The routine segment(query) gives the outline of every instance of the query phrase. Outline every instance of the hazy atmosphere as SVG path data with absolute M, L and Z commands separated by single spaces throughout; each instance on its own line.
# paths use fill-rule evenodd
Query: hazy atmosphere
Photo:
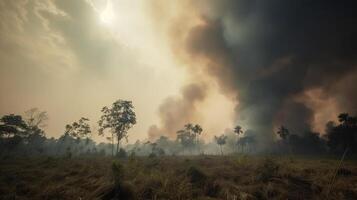
M 209 132 L 223 131 L 227 123 L 222 121 L 232 122 L 233 115 L 234 98 L 228 98 L 221 94 L 215 83 L 204 84 L 203 96 L 194 103 L 182 96 L 181 92 L 189 83 L 201 85 L 208 78 L 198 77 L 189 69 L 197 66 L 192 62 L 184 63 L 174 51 L 170 32 L 171 26 L 157 18 L 159 8 L 153 6 L 158 2 L 142 1 L 124 1 L 120 0 L 106 1 L 102 0 L 94 1 L 78 1 L 64 0 L 56 1 L 19 0 L 15 1 L 1 1 L 0 6 L 1 12 L 0 41 L 1 83 L 0 114 L 21 113 L 33 107 L 37 107 L 47 111 L 50 119 L 46 128 L 48 136 L 60 137 L 64 130 L 64 125 L 82 116 L 87 116 L 95 122 L 99 119 L 100 108 L 118 98 L 131 99 L 135 106 L 140 123 L 132 129 L 131 141 L 148 138 L 148 131 L 151 125 L 165 126 L 160 118 L 163 114 L 165 105 L 174 106 L 170 112 L 180 111 L 186 113 L 178 116 L 181 127 L 188 120 L 193 120 L 207 124 Z M 165 16 L 166 20 L 180 18 L 180 13 L 170 16 Z M 218 111 L 219 120 L 209 114 L 209 111 Z M 215 105 L 214 101 L 221 101 L 221 105 Z M 201 109 L 203 105 L 207 105 L 205 109 Z
M 207 134 L 211 136 L 217 132 L 222 132 L 237 122 L 268 135 L 276 125 L 274 121 L 284 116 L 284 123 L 298 131 L 311 128 L 323 132 L 326 121 L 333 120 L 338 113 L 351 110 L 356 113 L 356 99 L 354 83 L 357 79 L 356 66 L 355 22 L 353 6 L 343 5 L 335 6 L 333 1 L 325 1 L 321 9 L 318 1 L 307 3 L 300 1 L 287 2 L 281 1 L 264 2 L 232 1 L 181 1 L 177 2 L 157 1 L 96 0 L 80 1 L 62 0 L 58 1 L 24 0 L 0 2 L 1 15 L 0 38 L 1 85 L 0 114 L 21 113 L 33 107 L 37 107 L 47 111 L 50 119 L 46 128 L 47 135 L 57 137 L 64 132 L 64 125 L 82 116 L 90 117 L 94 123 L 99 117 L 100 108 L 118 98 L 131 99 L 136 107 L 139 123 L 132 130 L 129 140 L 133 142 L 137 139 L 154 138 L 160 135 L 173 136 L 178 127 L 189 121 L 199 123 L 206 127 Z M 299 7 L 308 4 L 309 8 L 299 17 Z M 294 124 L 299 116 L 304 123 L 298 125 Z M 337 14 L 331 15 L 332 10 Z
M 123 199 L 197 199 L 204 197 L 223 199 L 357 199 L 357 190 L 343 187 L 357 180 L 356 164 L 357 152 L 357 9 L 355 1 L 313 0 L 73 0 L 0 0 L 0 159 L 4 157 L 0 173 L 9 173 L 0 179 L 0 193 L 7 192 L 9 200 L 29 194 L 17 194 L 27 180 L 16 180 L 16 169 L 21 171 L 20 162 L 31 163 L 34 170 L 48 167 L 52 170 L 60 170 L 68 164 L 82 166 L 86 159 L 101 169 L 112 167 L 107 173 L 91 175 L 105 179 L 93 179 L 94 186 L 68 191 L 67 186 L 54 186 L 45 191 L 26 187 L 34 199 L 120 199 L 128 184 L 139 188 L 136 197 Z M 154 170 L 170 168 L 172 164 L 176 171 L 190 174 L 177 179 L 159 179 L 168 176 L 176 177 L 176 174 L 164 174 Z M 247 165 L 251 167 L 246 173 L 254 178 L 239 178 Z M 179 186 L 183 189 L 173 197 L 172 186 Z M 6 187 L 11 181 L 23 184 Z M 321 180 L 319 172 L 330 174 Z M 157 182 L 165 186 L 154 189 Z M 135 182 L 141 178 L 149 182 Z M 155 175 L 147 177 L 148 170 Z M 93 190 L 95 196 L 86 196 Z M 224 171 L 229 175 L 216 175 Z M 274 186 L 264 187 L 265 182 Z M 254 189 L 247 187 L 253 183 Z

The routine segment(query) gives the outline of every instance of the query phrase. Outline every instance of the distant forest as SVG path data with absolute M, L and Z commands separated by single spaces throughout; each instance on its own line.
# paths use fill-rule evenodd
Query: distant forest
M 47 138 L 44 128 L 48 119 L 47 113 L 36 108 L 26 111 L 24 115 L 11 114 L 2 116 L 0 120 L 0 156 L 63 156 L 67 157 L 86 156 L 116 156 L 120 157 L 133 156 L 157 156 L 172 155 L 223 154 L 242 153 L 253 154 L 262 153 L 259 140 L 259 135 L 238 125 L 234 127 L 232 133 L 219 134 L 213 138 L 211 142 L 206 143 L 199 137 L 204 134 L 204 129 L 198 124 L 188 123 L 178 130 L 176 140 L 163 136 L 155 141 L 137 141 L 133 144 L 121 145 L 122 141 L 128 139 L 128 130 L 137 123 L 132 101 L 118 100 L 109 107 L 102 107 L 102 116 L 98 122 L 99 128 L 96 132 L 107 139 L 107 143 L 97 143 L 91 139 L 93 132 L 90 127 L 88 118 L 83 117 L 71 124 L 66 124 L 64 133 L 58 138 Z M 277 139 L 264 150 L 265 153 L 276 154 L 340 155 L 344 153 L 355 156 L 357 155 L 357 117 L 343 113 L 338 115 L 339 122 L 327 122 L 325 134 L 308 131 L 300 134 L 291 133 L 288 127 L 282 126 L 276 131 Z

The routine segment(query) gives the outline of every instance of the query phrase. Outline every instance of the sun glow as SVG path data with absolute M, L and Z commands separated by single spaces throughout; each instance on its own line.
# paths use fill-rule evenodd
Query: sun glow
M 115 18 L 114 12 L 113 11 L 112 4 L 110 0 L 108 0 L 106 6 L 106 8 L 102 11 L 100 15 L 100 19 L 103 24 L 109 25 L 113 24 L 113 22 Z

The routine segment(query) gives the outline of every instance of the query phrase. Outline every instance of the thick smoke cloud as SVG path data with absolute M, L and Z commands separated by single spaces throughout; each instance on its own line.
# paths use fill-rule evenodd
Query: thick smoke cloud
M 196 67 L 200 68 L 210 76 L 215 78 L 223 91 L 228 95 L 237 92 L 239 104 L 236 109 L 238 123 L 242 123 L 257 132 L 265 142 L 270 139 L 275 125 L 285 123 L 293 128 L 292 132 L 297 133 L 310 129 L 316 109 L 307 106 L 306 102 L 295 100 L 307 91 L 318 88 L 326 96 L 335 98 L 341 111 L 356 112 L 356 99 L 354 94 L 356 90 L 357 54 L 357 15 L 353 1 L 347 1 L 341 2 L 329 0 L 319 0 L 315 1 L 295 0 L 291 1 L 279 0 L 268 1 L 262 0 L 246 0 L 228 1 L 192 1 L 192 8 L 187 10 L 195 13 L 200 22 L 186 30 L 185 34 L 172 32 L 173 48 L 182 47 L 187 55 L 183 57 L 193 62 L 205 60 L 204 64 L 191 66 L 191 70 L 197 71 Z M 178 40 L 179 34 L 185 38 L 183 41 Z
M 196 104 L 204 100 L 206 96 L 206 89 L 205 85 L 195 84 L 191 84 L 184 87 L 181 92 L 181 96 L 177 97 L 170 97 L 165 100 L 164 101 L 159 108 L 159 115 L 161 120 L 161 128 L 156 125 L 152 125 L 149 129 L 148 134 L 150 140 L 154 140 L 159 138 L 161 136 L 167 136 L 171 138 L 175 138 L 177 130 L 181 129 L 186 123 L 190 122 L 195 119 L 196 108 Z
M 231 67 L 235 74 L 236 86 L 240 94 L 238 111 L 242 117 L 247 117 L 250 125 L 254 125 L 260 131 L 271 131 L 273 120 L 278 112 L 287 112 L 291 115 L 295 115 L 288 123 L 292 123 L 293 119 L 299 119 L 303 122 L 311 118 L 312 112 L 302 104 L 294 103 L 293 96 L 313 87 L 323 88 L 326 92 L 349 73 L 354 73 L 356 69 L 356 61 L 357 41 L 356 37 L 357 29 L 355 25 L 357 18 L 351 2 L 338 3 L 334 1 L 288 1 L 276 0 L 274 1 L 238 1 L 226 2 L 226 8 L 220 17 L 213 20 L 223 23 L 222 33 L 225 37 L 225 43 L 220 45 L 221 49 L 228 48 L 233 56 L 234 64 L 224 66 Z M 350 95 L 341 95 L 340 98 L 350 102 Z M 355 91 L 354 88 L 349 88 L 350 92 Z M 218 74 L 217 78 L 225 79 Z M 205 40 L 206 43 L 215 40 Z

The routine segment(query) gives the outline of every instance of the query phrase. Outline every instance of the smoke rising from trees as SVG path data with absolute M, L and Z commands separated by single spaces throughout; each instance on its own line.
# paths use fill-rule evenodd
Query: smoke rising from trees
M 306 97 L 301 100 L 305 93 L 317 88 L 325 97 L 321 101 L 333 98 L 333 106 L 338 108 L 338 112 L 347 111 L 357 112 L 355 95 L 350 95 L 356 91 L 357 71 L 357 61 L 355 56 L 357 52 L 357 41 L 356 14 L 354 10 L 353 1 L 340 2 L 332 1 L 286 1 L 280 0 L 268 1 L 258 0 L 252 1 L 244 0 L 234 1 L 226 0 L 224 1 L 184 1 L 181 8 L 187 12 L 179 12 L 173 17 L 171 29 L 172 47 L 177 57 L 185 63 L 190 63 L 187 68 L 195 74 L 204 74 L 215 79 L 223 92 L 228 96 L 235 95 L 238 103 L 236 109 L 237 120 L 258 133 L 262 142 L 267 142 L 272 140 L 273 131 L 279 124 L 274 123 L 284 117 L 284 123 L 292 127 L 292 131 L 299 134 L 309 130 L 318 123 L 326 123 L 312 120 L 319 111 L 307 103 L 310 99 Z M 182 30 L 176 32 L 178 25 Z M 192 20 L 187 22 L 189 16 Z M 186 20 L 186 24 L 180 19 Z

